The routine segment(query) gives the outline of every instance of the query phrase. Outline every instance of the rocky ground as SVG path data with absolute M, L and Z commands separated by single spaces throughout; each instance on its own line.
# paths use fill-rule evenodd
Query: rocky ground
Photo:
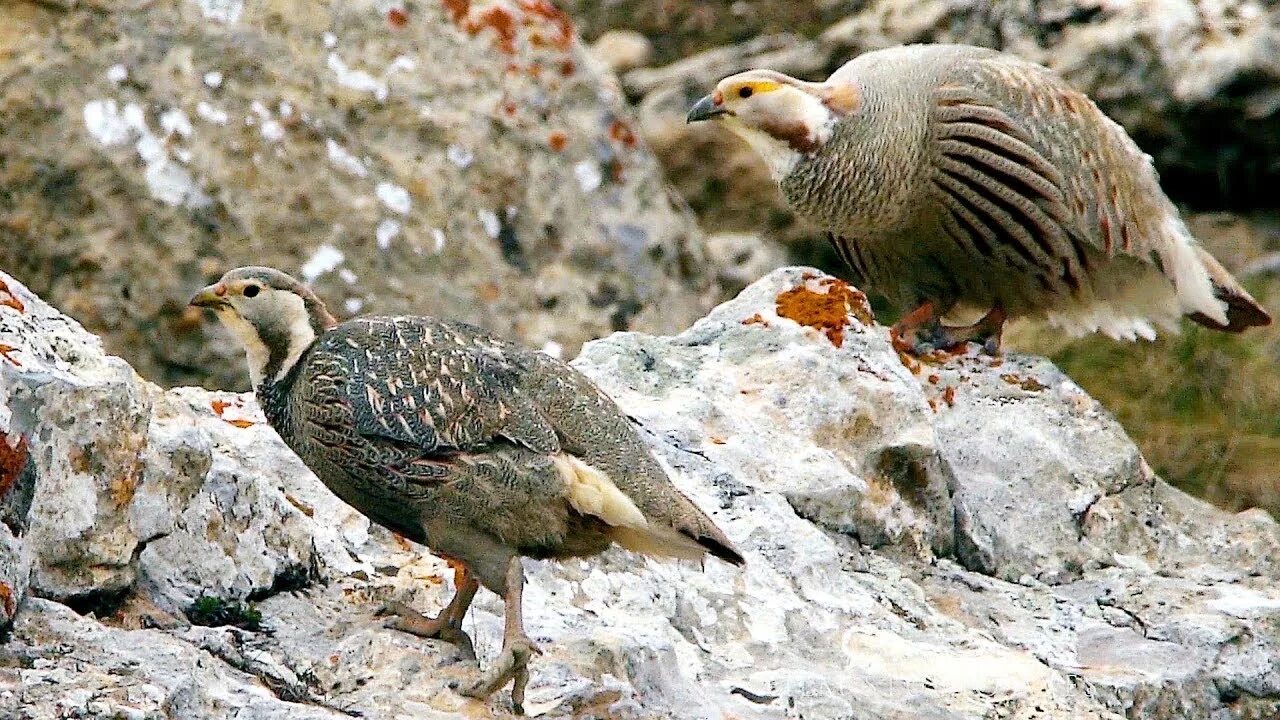
M 583 50 L 570 19 L 545 0 L 500 0 L 400 3 L 366 0 L 316 5 L 288 0 L 161 0 L 157 2 L 15 2 L 0 11 L 0 264 L 103 336 L 106 346 L 156 382 L 245 388 L 235 348 L 216 345 L 184 304 L 191 288 L 210 282 L 231 266 L 269 264 L 310 279 L 339 313 L 426 311 L 476 322 L 512 339 L 574 355 L 582 341 L 625 328 L 672 331 L 688 325 L 721 298 L 702 237 L 691 215 L 671 200 L 654 156 L 637 139 L 628 107 L 614 77 Z
M 1273 461 L 1280 449 L 1280 328 L 1236 338 L 1198 331 L 1143 347 L 1015 334 L 1014 343 L 1051 352 L 1074 380 L 1034 355 L 910 362 L 896 356 L 860 293 L 816 269 L 773 270 L 799 258 L 839 271 L 814 232 L 788 214 L 756 160 L 731 138 L 682 122 L 689 103 L 721 75 L 757 64 L 817 79 L 856 53 L 899 42 L 962 41 L 1009 49 L 1049 64 L 1092 95 L 1154 155 L 1175 200 L 1209 212 L 1191 217 L 1193 230 L 1264 299 L 1280 300 L 1280 236 L 1271 189 L 1280 178 L 1280 8 L 1251 0 L 1155 2 L 882 0 L 805 3 L 564 0 L 567 16 L 543 0 L 312 3 L 226 0 L 14 0 L 0 11 L 0 523 L 0 718 L 507 718 L 505 695 L 481 705 L 448 689 L 478 671 L 450 647 L 384 629 L 375 609 L 394 600 L 434 613 L 452 592 L 448 566 L 340 504 L 278 441 L 248 395 L 168 385 L 246 386 L 240 351 L 184 303 L 191 292 L 236 264 L 267 262 L 306 277 L 341 315 L 410 310 L 467 319 L 547 352 L 581 353 L 573 363 L 619 401 L 672 474 L 747 554 L 747 569 L 653 563 L 617 550 L 586 563 L 527 563 L 526 624 L 546 653 L 535 659 L 527 709 L 542 718 L 1272 719 L 1280 716 L 1280 526 L 1262 511 L 1220 511 L 1164 483 L 1161 473 L 1231 509 L 1280 506 Z M 485 663 L 500 646 L 501 601 L 483 590 L 466 624 Z
M 1197 718 L 1262 720 L 1280 714 L 1280 526 L 1262 511 L 1228 514 L 1175 490 L 1156 477 L 1111 415 L 1045 360 L 1015 355 L 904 363 L 869 316 L 861 293 L 813 270 L 790 268 L 772 272 L 677 336 L 619 333 L 588 344 L 574 364 L 619 401 L 679 485 L 712 514 L 747 556 L 747 569 L 655 563 L 615 550 L 587 563 L 529 563 L 525 622 L 546 653 L 534 661 L 527 709 L 538 718 L 586 718 Z M 444 718 L 508 716 L 502 697 L 483 704 L 457 697 L 447 685 L 477 672 L 450 647 L 382 628 L 375 608 L 396 599 L 433 613 L 446 600 L 453 577 L 444 562 L 370 524 L 330 495 L 265 426 L 251 396 L 189 388 L 162 390 L 104 351 L 102 342 L 5 274 L 0 274 L 1 591 L 7 636 L 0 648 L 0 716 L 18 718 Z M 484 662 L 499 647 L 501 601 L 483 590 L 467 623 Z

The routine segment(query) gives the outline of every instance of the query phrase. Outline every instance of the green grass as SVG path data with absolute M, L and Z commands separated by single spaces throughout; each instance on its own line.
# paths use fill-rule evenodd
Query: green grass
M 1181 335 L 1162 338 L 1153 343 L 1119 343 L 1099 335 L 1066 342 L 1045 329 L 1023 328 L 1010 338 L 1010 347 L 1049 355 L 1071 377 L 1114 414 L 1138 444 L 1152 467 L 1170 483 L 1232 511 L 1261 506 L 1280 518 L 1280 325 L 1253 329 L 1239 335 L 1211 331 L 1186 322 Z M 1280 303 L 1280 281 L 1251 286 L 1255 296 L 1273 311 Z

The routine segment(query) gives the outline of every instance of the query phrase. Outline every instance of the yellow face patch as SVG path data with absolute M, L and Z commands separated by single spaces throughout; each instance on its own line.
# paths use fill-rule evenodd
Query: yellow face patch
M 756 95 L 776 90 L 781 87 L 781 83 L 769 80 L 749 80 L 733 82 L 727 85 L 722 92 L 726 99 L 746 99 Z

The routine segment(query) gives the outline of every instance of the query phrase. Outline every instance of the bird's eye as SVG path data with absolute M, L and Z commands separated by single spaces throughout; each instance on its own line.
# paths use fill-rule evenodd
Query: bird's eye
M 249 285 L 244 288 L 243 293 L 244 297 L 252 298 L 258 295 L 260 290 L 260 287 L 256 285 Z
M 744 86 L 739 89 L 738 93 L 739 97 L 743 99 L 751 97 L 753 93 L 753 88 L 749 86 Z

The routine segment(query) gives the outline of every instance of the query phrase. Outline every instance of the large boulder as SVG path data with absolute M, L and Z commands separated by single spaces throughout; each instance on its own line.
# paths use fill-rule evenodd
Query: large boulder
M 306 277 L 340 314 L 413 310 L 468 319 L 539 348 L 548 344 L 574 354 L 582 341 L 623 328 L 673 331 L 690 323 L 720 297 L 690 214 L 672 205 L 654 157 L 639 143 L 617 82 L 583 51 L 571 21 L 545 0 L 486 0 L 437 3 L 164 0 L 146 3 L 7 3 L 0 34 L 0 263 L 102 336 L 107 348 L 159 383 L 245 387 L 234 346 L 207 331 L 184 305 L 191 292 L 237 264 L 269 264 Z
M 1257 719 L 1280 714 L 1280 527 L 1262 512 L 1226 514 L 1169 487 L 1156 477 L 1110 415 L 1046 361 L 1029 356 L 965 357 L 922 363 L 898 357 L 854 288 L 804 267 L 772 272 L 678 336 L 619 333 L 587 345 L 574 364 L 618 400 L 679 486 L 712 515 L 747 556 L 746 569 L 652 562 L 619 550 L 565 564 L 527 562 L 526 624 L 546 653 L 534 660 L 527 709 L 540 717 L 834 718 Z M 330 494 L 265 425 L 251 396 L 184 388 L 164 392 L 103 351 L 100 341 L 0 272 L 0 478 L 3 621 L 11 627 L 0 649 L 0 715 L 30 720 L 70 717 L 471 718 L 483 709 L 448 689 L 476 671 L 450 647 L 383 628 L 374 610 L 388 600 L 435 612 L 448 598 L 452 577 L 445 563 L 370 523 Z M 482 591 L 466 624 L 486 660 L 501 642 L 501 601 Z M 505 718 L 506 702 L 494 697 L 488 711 Z

